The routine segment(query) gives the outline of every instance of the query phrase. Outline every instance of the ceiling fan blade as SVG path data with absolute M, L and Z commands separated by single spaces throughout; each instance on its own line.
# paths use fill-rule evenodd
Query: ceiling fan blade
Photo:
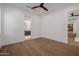
M 47 11 L 49 10 L 43 6 L 42 8 Z
M 43 6 L 44 4 L 45 3 L 41 3 L 40 6 Z
M 34 7 L 31 8 L 34 9 L 39 7 L 41 6 L 36 6 Z

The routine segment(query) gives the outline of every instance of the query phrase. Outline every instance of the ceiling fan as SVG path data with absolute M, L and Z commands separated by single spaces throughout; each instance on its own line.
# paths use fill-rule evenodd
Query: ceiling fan
M 71 18 L 73 16 L 79 16 L 79 15 L 74 15 L 73 11 L 71 14 Z
M 29 6 L 25 6 L 31 8 L 32 9 L 39 8 L 39 7 L 47 11 L 49 10 L 44 6 L 44 3 L 42 3 L 38 6 L 31 7 Z

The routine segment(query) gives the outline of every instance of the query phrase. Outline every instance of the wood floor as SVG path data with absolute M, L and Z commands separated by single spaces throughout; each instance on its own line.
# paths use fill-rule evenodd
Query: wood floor
M 2 52 L 2 55 L 6 55 L 15 56 L 76 56 L 74 55 L 79 56 L 79 47 L 66 44 L 62 43 L 52 40 L 44 38 L 38 38 L 36 39 L 30 40 L 26 40 L 26 41 L 14 44 L 2 47 L 1 51 L 0 52 L 1 54 Z M 4 53 L 5 54 L 3 54 L 3 53 Z

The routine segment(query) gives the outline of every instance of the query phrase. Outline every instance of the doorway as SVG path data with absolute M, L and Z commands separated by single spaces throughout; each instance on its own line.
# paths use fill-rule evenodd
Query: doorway
M 70 12 L 68 18 L 68 44 L 74 45 L 78 45 L 79 47 L 79 10 L 75 10 L 75 11 Z
M 26 16 L 25 14 L 24 19 L 24 26 L 25 24 L 24 32 L 25 40 L 27 40 L 31 39 L 31 17 L 30 16 Z

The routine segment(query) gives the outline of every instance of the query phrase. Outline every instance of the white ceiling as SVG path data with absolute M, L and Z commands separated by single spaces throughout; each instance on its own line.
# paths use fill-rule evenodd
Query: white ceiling
M 61 3 L 46 3 L 43 5 L 47 8 L 48 8 L 49 11 L 48 12 L 52 11 L 50 10 L 56 10 L 54 9 L 59 8 L 63 6 L 67 5 L 69 4 Z M 31 7 L 38 6 L 41 4 L 39 3 L 13 3 L 13 5 L 20 6 L 20 7 L 29 6 Z
M 67 6 L 71 5 L 75 5 L 71 3 L 45 3 L 44 6 L 49 10 L 47 11 L 46 11 L 41 8 L 36 8 L 37 10 L 35 10 L 28 8 L 30 9 L 28 10 L 33 10 L 34 13 L 35 11 L 35 13 L 40 15 L 43 16 L 56 10 L 57 9 Z M 35 7 L 33 6 L 39 6 L 41 4 L 39 3 L 12 3 L 12 5 L 14 5 L 18 7 L 20 7 L 24 9 L 27 9 L 28 7 L 25 6 Z M 44 12 L 36 11 L 38 10 L 39 10 L 39 9 L 43 11 Z M 10 2 L 10 4 L 11 4 L 11 3 Z

